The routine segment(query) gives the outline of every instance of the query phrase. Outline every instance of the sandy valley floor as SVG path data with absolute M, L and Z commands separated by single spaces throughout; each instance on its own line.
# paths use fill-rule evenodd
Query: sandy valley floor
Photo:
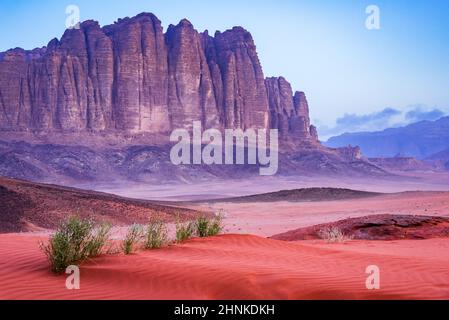
M 217 210 L 222 207 L 226 212 L 226 235 L 205 239 L 194 239 L 185 243 L 154 251 L 139 252 L 131 256 L 115 255 L 102 257 L 83 264 L 81 268 L 81 291 L 70 291 L 65 288 L 65 276 L 56 276 L 50 273 L 44 255 L 39 251 L 38 242 L 43 236 L 28 234 L 0 235 L 0 299 L 389 299 L 449 299 L 449 239 L 386 241 L 352 241 L 341 244 L 330 244 L 320 241 L 285 242 L 265 239 L 271 235 L 300 227 L 338 220 L 343 218 L 386 213 L 449 216 L 449 193 L 439 192 L 412 192 L 354 200 L 297 203 L 285 202 L 263 203 L 204 203 L 190 206 Z M 368 291 L 365 286 L 366 277 L 365 270 L 368 265 L 378 265 L 381 272 L 381 290 Z
M 36 237 L 14 235 L 0 236 L 0 274 L 1 284 L 0 299 L 449 299 L 449 241 L 440 239 L 416 241 L 370 242 L 356 241 L 344 244 L 327 244 L 320 242 L 291 243 L 266 239 L 254 236 L 236 235 L 226 235 L 202 240 L 195 239 L 183 244 L 160 250 L 141 252 L 131 256 L 107 256 L 85 264 L 81 268 L 81 290 L 72 291 L 65 289 L 65 276 L 53 276 L 48 270 L 45 259 L 38 249 Z M 366 267 L 373 264 L 379 266 L 381 274 L 381 290 L 366 290 Z

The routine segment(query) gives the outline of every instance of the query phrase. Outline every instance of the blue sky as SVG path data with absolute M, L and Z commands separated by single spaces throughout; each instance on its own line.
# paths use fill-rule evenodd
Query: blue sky
M 371 119 L 370 115 L 380 113 L 388 107 L 403 113 L 402 121 L 407 121 L 406 113 L 416 110 L 431 114 L 434 108 L 449 114 L 449 1 L 443 0 L 381 0 L 317 0 L 311 1 L 289 0 L 226 1 L 174 0 L 78 0 L 64 1 L 1 0 L 0 5 L 0 51 L 15 47 L 32 48 L 46 45 L 51 38 L 62 36 L 65 26 L 65 7 L 73 3 L 81 8 L 81 20 L 96 19 L 103 25 L 113 23 L 117 18 L 135 15 L 143 11 L 152 12 L 162 21 L 164 29 L 185 17 L 189 19 L 200 32 L 207 29 L 211 32 L 228 29 L 236 25 L 241 25 L 250 31 L 254 37 L 266 76 L 285 76 L 292 84 L 294 89 L 305 91 L 310 103 L 312 120 L 319 125 L 323 134 L 338 127 L 338 120 L 354 117 L 362 119 Z M 366 7 L 373 4 L 380 8 L 381 30 L 365 29 Z M 378 121 L 366 125 L 368 130 L 381 129 L 389 121 Z

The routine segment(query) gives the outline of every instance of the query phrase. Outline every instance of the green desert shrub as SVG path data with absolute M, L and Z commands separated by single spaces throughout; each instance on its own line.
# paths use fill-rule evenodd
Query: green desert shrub
M 91 239 L 88 243 L 87 248 L 89 257 L 95 257 L 99 256 L 104 253 L 104 249 L 108 242 L 111 233 L 112 225 L 108 223 L 102 223 L 93 230 L 92 234 Z
M 152 219 L 147 226 L 145 237 L 145 241 L 144 246 L 145 249 L 155 249 L 163 247 L 168 241 L 168 231 L 165 223 L 160 220 Z
M 214 216 L 210 221 L 208 231 L 208 236 L 213 236 L 217 235 L 222 232 L 224 227 L 223 224 L 223 215 L 220 213 Z
M 196 234 L 200 237 L 206 237 L 218 235 L 223 229 L 222 219 L 223 221 L 223 219 L 221 214 L 220 214 L 213 217 L 206 217 L 202 216 L 197 219 L 195 223 Z
M 353 237 L 347 236 L 342 230 L 337 227 L 328 227 L 318 231 L 318 236 L 322 239 L 328 241 L 326 242 L 335 243 L 344 242 L 349 241 L 353 239 Z
M 195 223 L 196 234 L 200 237 L 207 237 L 208 235 L 209 227 L 209 223 L 210 219 L 206 217 L 198 217 Z
M 129 228 L 125 238 L 122 243 L 122 247 L 123 251 L 126 255 L 133 253 L 140 244 L 142 239 L 144 235 L 144 231 L 142 226 L 138 224 L 134 224 Z
M 62 272 L 69 266 L 83 261 L 90 257 L 97 256 L 101 254 L 108 239 L 110 227 L 103 225 L 96 229 L 93 221 L 76 217 L 70 217 L 60 225 L 55 233 L 50 238 L 48 244 L 40 243 L 40 247 L 47 257 L 51 266 L 52 271 L 57 273 Z
M 192 222 L 180 222 L 179 219 L 176 223 L 176 241 L 179 243 L 187 240 L 191 238 L 194 234 L 195 228 L 195 224 Z

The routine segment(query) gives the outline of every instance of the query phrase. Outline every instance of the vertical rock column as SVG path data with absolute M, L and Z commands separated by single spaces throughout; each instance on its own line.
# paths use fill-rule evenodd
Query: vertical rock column
M 216 62 L 220 68 L 223 93 L 217 95 L 223 97 L 222 105 L 219 109 L 224 110 L 224 123 L 227 128 L 268 128 L 269 115 L 268 112 L 268 103 L 264 77 L 251 34 L 241 27 L 236 27 L 223 33 L 217 32 L 214 38 L 214 43 L 216 55 Z M 215 88 L 220 88 L 221 84 L 214 84 Z
M 295 110 L 295 115 L 290 119 L 291 125 L 291 129 L 292 133 L 300 137 L 301 138 L 305 138 L 310 137 L 310 124 L 309 109 L 307 100 L 304 92 L 296 92 L 293 98 L 293 102 Z
M 133 132 L 162 132 L 169 131 L 170 127 L 167 103 L 168 79 L 167 53 L 163 31 L 160 21 L 153 14 L 142 14 L 131 19 L 127 18 L 119 20 L 116 24 L 102 28 L 113 41 L 114 55 L 113 117 L 116 129 Z
M 176 26 L 170 25 L 166 34 L 166 41 L 168 49 L 169 81 L 169 91 L 168 96 L 169 106 L 173 128 L 191 128 L 194 121 L 201 121 L 204 128 L 215 128 L 220 129 L 220 120 L 211 76 L 200 36 L 189 21 L 184 19 Z
M 291 86 L 283 77 L 274 78 L 267 78 L 266 83 L 270 113 L 270 128 L 278 129 L 282 137 L 287 137 L 290 133 L 291 130 L 290 125 L 290 120 L 294 115 L 295 111 L 292 98 L 293 94 Z

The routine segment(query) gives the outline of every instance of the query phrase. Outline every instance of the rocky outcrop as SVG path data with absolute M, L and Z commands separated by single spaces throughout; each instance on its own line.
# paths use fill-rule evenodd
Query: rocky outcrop
M 279 128 L 280 135 L 284 137 L 289 135 L 292 130 L 292 125 L 291 120 L 295 113 L 295 108 L 293 102 L 293 95 L 291 85 L 282 77 L 277 78 L 266 78 L 266 85 L 270 110 L 270 128 Z
M 395 215 L 379 215 L 351 218 L 335 222 L 303 228 L 291 231 L 271 237 L 272 239 L 288 241 L 323 239 L 330 241 L 340 241 L 345 239 L 368 240 L 394 240 L 417 239 L 427 239 L 443 237 L 449 237 L 449 218 L 445 217 L 431 216 Z M 341 240 L 337 237 L 333 238 L 330 234 L 341 234 Z
M 362 159 L 363 157 L 360 147 L 356 147 L 349 146 L 345 147 L 336 149 L 336 151 L 340 156 L 348 161 L 354 161 Z
M 314 125 L 311 125 L 310 128 L 310 135 L 312 139 L 313 140 L 315 141 L 319 141 L 319 137 L 317 129 Z
M 296 141 L 317 141 L 316 129 L 310 126 L 308 105 L 304 92 L 293 93 L 290 84 L 282 77 L 265 79 L 252 36 L 248 31 L 239 27 L 210 36 L 207 31 L 200 34 L 185 18 L 177 26 L 171 25 L 165 34 L 158 18 L 152 14 L 144 13 L 132 18 L 119 19 L 115 24 L 103 27 L 94 21 L 86 21 L 80 24 L 80 28 L 67 30 L 60 40 L 53 38 L 45 48 L 29 51 L 14 49 L 0 54 L 0 131 L 55 132 L 87 132 L 166 133 L 176 128 L 190 127 L 195 119 L 208 128 L 278 128 L 283 137 Z
M 274 78 L 266 78 L 266 85 L 268 97 L 270 114 L 270 127 L 272 128 L 279 129 L 280 135 L 284 138 L 293 138 L 299 141 L 318 141 L 318 135 L 315 127 L 310 125 L 309 110 L 307 99 L 304 92 L 296 92 L 293 96 L 293 92 L 290 83 L 286 81 L 284 77 Z

